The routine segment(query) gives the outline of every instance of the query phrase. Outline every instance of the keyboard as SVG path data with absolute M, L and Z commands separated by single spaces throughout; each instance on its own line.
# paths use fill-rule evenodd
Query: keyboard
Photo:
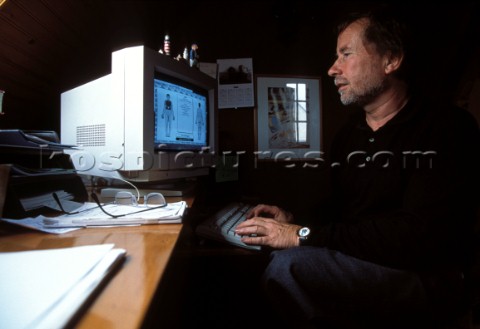
M 247 245 L 241 241 L 241 236 L 235 234 L 235 229 L 237 225 L 246 219 L 244 215 L 254 206 L 239 202 L 233 202 L 228 204 L 219 210 L 213 215 L 205 220 L 196 227 L 196 233 L 200 236 L 209 239 L 211 239 L 248 249 L 260 250 L 262 247 L 255 245 Z

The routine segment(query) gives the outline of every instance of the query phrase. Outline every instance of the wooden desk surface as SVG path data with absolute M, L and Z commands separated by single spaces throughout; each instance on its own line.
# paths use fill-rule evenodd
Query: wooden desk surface
M 0 223 L 0 251 L 13 251 L 61 248 L 95 244 L 113 243 L 116 247 L 126 249 L 127 257 L 122 267 L 108 283 L 86 311 L 78 323 L 76 328 L 139 328 L 142 324 L 157 287 L 161 279 L 181 230 L 183 224 L 168 224 L 122 227 L 106 228 L 87 228 L 59 235 L 44 233 L 5 223 Z

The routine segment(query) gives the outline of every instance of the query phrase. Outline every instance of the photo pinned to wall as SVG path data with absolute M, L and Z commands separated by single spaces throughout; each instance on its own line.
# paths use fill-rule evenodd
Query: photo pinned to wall
M 227 108 L 253 107 L 255 102 L 254 97 L 253 64 L 252 58 L 241 58 L 237 59 L 217 59 L 218 69 L 218 109 Z
M 301 160 L 315 159 L 320 157 L 321 145 L 321 112 L 320 79 L 307 77 L 290 77 L 256 76 L 257 102 L 256 130 L 257 140 L 257 159 L 262 160 L 278 160 L 282 159 Z

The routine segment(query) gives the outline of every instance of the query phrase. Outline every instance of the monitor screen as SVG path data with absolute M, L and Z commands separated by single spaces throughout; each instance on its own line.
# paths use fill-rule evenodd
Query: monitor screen
M 208 91 L 191 85 L 186 82 L 160 73 L 156 73 L 154 79 L 154 137 L 155 151 L 170 150 L 176 151 L 187 150 L 200 150 L 208 146 L 208 121 L 207 117 L 208 109 Z

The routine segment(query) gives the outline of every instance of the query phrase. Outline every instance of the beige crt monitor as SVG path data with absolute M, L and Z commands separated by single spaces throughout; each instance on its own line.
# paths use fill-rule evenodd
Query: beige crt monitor
M 113 52 L 111 73 L 70 90 L 61 94 L 61 143 L 79 146 L 69 154 L 78 173 L 88 175 L 117 178 L 141 182 L 151 182 L 203 175 L 207 175 L 214 162 L 216 142 L 216 133 L 215 94 L 216 80 L 200 71 L 143 46 L 135 46 Z M 208 126 L 204 142 L 195 144 L 192 148 L 187 144 L 183 148 L 169 147 L 168 143 L 159 145 L 154 139 L 157 129 L 162 129 L 154 120 L 159 120 L 158 111 L 154 106 L 155 101 L 154 80 L 158 74 L 172 79 L 178 86 L 167 83 L 168 88 L 173 88 L 182 93 L 189 93 L 191 89 L 202 90 L 206 96 L 205 116 Z M 189 115 L 185 108 L 176 113 Z M 186 132 L 178 140 L 188 140 Z M 181 103 L 193 105 L 194 101 Z

